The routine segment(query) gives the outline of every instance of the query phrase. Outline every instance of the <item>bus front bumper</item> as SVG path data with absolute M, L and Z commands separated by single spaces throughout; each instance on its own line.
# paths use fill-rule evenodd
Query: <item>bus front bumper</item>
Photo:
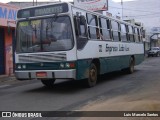
M 59 79 L 76 79 L 76 70 L 74 69 L 71 69 L 67 70 L 40 70 L 24 71 L 15 71 L 15 75 L 18 80 L 24 80 L 29 79 L 27 80 L 31 79 L 29 80 L 34 79 L 48 79 L 52 78 Z

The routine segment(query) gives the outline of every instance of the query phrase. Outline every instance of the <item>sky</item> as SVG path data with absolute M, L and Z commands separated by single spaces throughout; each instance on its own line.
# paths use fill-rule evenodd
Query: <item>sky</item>
M 31 1 L 32 3 L 33 0 L 0 0 L 1 3 L 6 3 L 11 1 L 15 2 L 14 1 L 18 2 L 29 1 Z M 38 1 L 53 1 L 51 0 L 37 0 Z M 121 2 L 121 0 L 112 0 L 116 2 Z M 134 1 L 132 0 L 123 0 L 123 2 L 128 1 Z M 74 1 L 72 0 L 60 0 L 63 1 Z M 59 0 L 54 0 L 57 1 Z M 34 0 L 35 2 L 36 0 Z

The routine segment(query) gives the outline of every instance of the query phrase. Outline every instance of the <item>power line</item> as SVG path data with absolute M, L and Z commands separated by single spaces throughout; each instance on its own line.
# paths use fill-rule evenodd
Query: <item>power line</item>
M 160 16 L 157 16 L 153 15 L 155 16 L 147 15 L 136 15 L 138 16 L 134 15 L 136 16 L 122 16 L 126 18 L 128 17 L 129 18 L 160 18 Z
M 157 14 L 160 15 L 160 11 L 159 13 L 151 14 L 146 14 L 133 16 L 128 16 L 131 17 L 135 17 L 142 16 L 146 16 L 157 15 Z
M 160 18 L 160 16 L 151 16 L 153 17 L 149 16 L 122 16 L 125 18 Z
M 133 11 L 144 12 L 156 13 L 160 13 L 159 12 L 147 11 L 134 9 L 126 8 L 123 7 L 123 9 Z M 111 6 L 108 7 L 119 9 L 122 9 L 122 8 Z

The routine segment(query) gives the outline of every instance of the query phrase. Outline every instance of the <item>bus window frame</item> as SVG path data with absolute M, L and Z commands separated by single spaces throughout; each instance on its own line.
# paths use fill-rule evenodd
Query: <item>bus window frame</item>
M 98 21 L 98 16 L 94 14 L 88 13 L 86 13 L 87 24 L 88 34 L 88 39 L 92 39 L 93 41 L 93 39 L 98 40 L 98 37 L 96 33 L 97 31 L 98 28 L 99 30 Z M 89 15 L 94 16 L 95 22 L 95 24 L 93 24 L 95 25 L 89 24 L 88 20 L 89 21 L 88 17 Z M 93 34 L 95 38 L 91 37 L 91 28 L 94 29 L 95 29 L 95 34 Z
M 139 28 L 135 27 L 134 28 L 134 34 L 136 39 L 137 36 L 137 40 L 135 39 L 135 42 L 138 43 L 141 41 L 140 38 Z
M 73 15 L 74 23 L 75 31 L 76 35 L 77 45 L 77 49 L 79 50 L 83 49 L 85 45 L 88 41 L 88 31 L 87 26 L 86 19 L 84 15 L 80 15 L 79 17 L 79 15 L 75 15 L 74 17 Z M 81 34 L 80 25 L 81 20 L 84 22 L 81 22 L 85 24 L 83 24 L 85 29 L 85 34 L 83 37 Z
M 110 41 L 112 41 L 111 31 L 110 26 L 110 20 L 108 18 L 100 17 L 99 18 L 99 23 L 100 33 L 102 34 L 103 38 L 103 40 Z M 109 34 L 109 39 L 105 39 L 104 34 L 103 36 L 103 31 L 101 30 L 106 30 Z M 108 28 L 106 28 L 102 26 L 102 22 L 101 19 L 104 19 L 106 24 L 106 27 Z
M 74 16 L 74 22 L 75 24 L 74 25 L 76 29 L 75 32 L 76 32 L 76 36 L 79 37 L 84 37 L 88 38 L 87 25 L 86 21 L 85 16 L 81 15 L 79 16 Z M 81 21 L 83 24 L 81 25 L 84 25 L 84 30 L 85 32 L 84 33 L 86 34 L 82 35 L 81 30 L 81 26 L 80 28 L 81 24 L 80 25 Z
M 120 35 L 120 31 L 119 22 L 115 20 L 112 20 L 111 18 L 110 24 L 111 26 L 112 38 L 114 42 L 118 42 L 121 41 Z M 115 30 L 113 29 L 113 25 L 112 22 L 113 22 L 117 23 L 118 27 L 117 28 L 119 29 Z M 117 38 L 119 39 L 117 40 L 115 40 L 114 37 L 114 32 L 117 32 L 118 34 Z
M 121 34 L 121 41 L 124 42 L 128 42 L 128 37 L 127 33 L 128 33 L 127 29 L 127 25 L 123 23 L 120 23 L 120 28 L 121 32 L 120 36 Z M 122 37 L 122 32 L 123 34 L 126 38 L 126 40 L 123 40 Z M 122 25 L 124 25 L 124 29 L 125 31 L 126 32 L 122 31 Z
M 135 42 L 135 38 L 134 38 L 134 30 L 132 25 L 128 25 L 128 37 L 130 42 Z M 133 40 L 131 41 L 131 36 Z M 132 32 L 130 30 L 132 30 Z M 130 29 L 131 28 L 131 29 Z

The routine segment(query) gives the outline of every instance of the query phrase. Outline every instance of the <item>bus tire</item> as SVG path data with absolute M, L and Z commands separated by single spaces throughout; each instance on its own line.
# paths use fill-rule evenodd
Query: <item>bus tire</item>
M 128 73 L 131 74 L 134 72 L 135 61 L 134 60 L 132 56 L 130 59 L 129 66 L 127 70 Z
M 156 56 L 157 57 L 159 57 L 159 53 L 157 51 Z
M 41 79 L 42 84 L 46 86 L 47 87 L 53 87 L 54 85 L 55 79 Z
M 86 82 L 87 82 L 87 87 L 92 87 L 96 85 L 97 81 L 97 75 L 98 77 L 97 69 L 96 65 L 93 63 L 92 62 L 89 68 L 88 78 Z

